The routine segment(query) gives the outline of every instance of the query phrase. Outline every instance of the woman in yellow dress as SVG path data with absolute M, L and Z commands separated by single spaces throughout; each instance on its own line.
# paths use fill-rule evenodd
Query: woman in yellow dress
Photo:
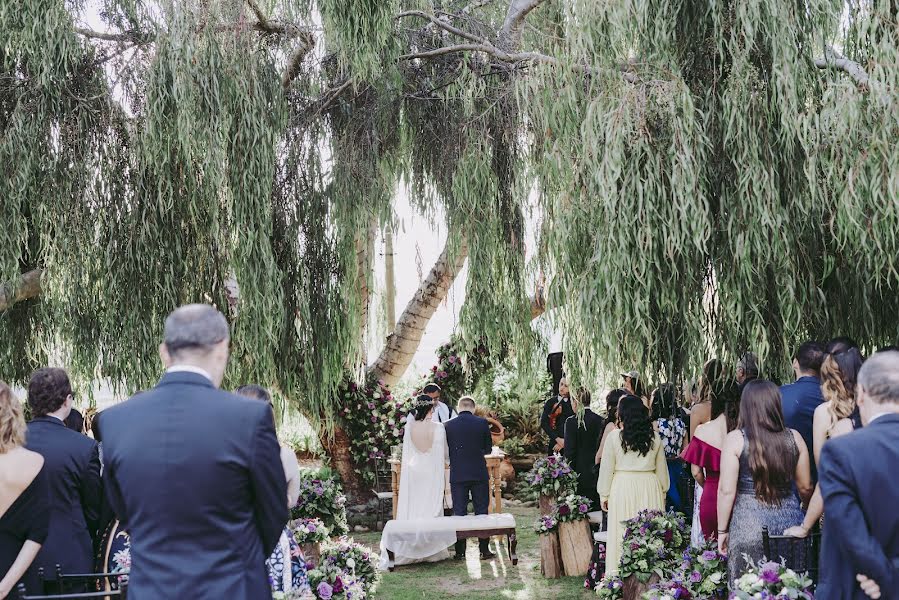
M 608 539 L 606 551 L 606 574 L 617 574 L 622 551 L 622 542 L 624 531 L 623 522 L 636 516 L 639 511 L 646 509 L 664 510 L 666 494 L 670 483 L 665 453 L 661 439 L 653 428 L 649 413 L 641 399 L 631 394 L 621 398 L 618 407 L 619 429 L 611 431 L 603 451 L 597 488 L 603 509 L 608 512 Z

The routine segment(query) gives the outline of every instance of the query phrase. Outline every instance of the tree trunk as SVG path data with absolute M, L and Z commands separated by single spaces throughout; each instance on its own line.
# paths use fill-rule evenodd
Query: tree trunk
M 401 316 L 375 363 L 369 368 L 369 375 L 375 379 L 383 380 L 389 387 L 395 385 L 403 375 L 411 362 L 418 347 L 427 324 L 439 305 L 444 299 L 455 278 L 463 266 L 468 254 L 467 240 L 462 239 L 455 254 L 451 254 L 451 240 L 447 240 L 447 245 Z
M 351 506 L 364 504 L 372 499 L 372 491 L 367 487 L 362 479 L 356 471 L 356 466 L 354 462 L 350 444 L 350 439 L 347 434 L 339 424 L 334 425 L 333 435 L 329 436 L 323 431 L 319 433 L 320 442 L 332 467 L 339 475 L 344 492 L 347 497 L 347 504 Z
M 394 260 L 394 241 L 392 224 L 388 224 L 384 231 L 385 255 L 385 304 L 386 314 L 387 334 L 392 331 L 396 324 L 396 290 Z
M 37 297 L 41 292 L 41 279 L 42 273 L 41 269 L 35 269 L 21 275 L 20 279 L 0 284 L 0 312 L 4 311 L 10 308 L 18 302 Z

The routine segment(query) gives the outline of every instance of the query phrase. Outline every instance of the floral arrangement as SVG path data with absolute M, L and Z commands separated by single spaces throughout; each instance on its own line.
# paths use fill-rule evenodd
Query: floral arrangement
M 324 522 L 317 518 L 300 518 L 293 522 L 292 529 L 293 536 L 296 542 L 301 545 L 306 544 L 312 544 L 324 542 L 329 536 L 329 531 Z
M 548 515 L 543 515 L 538 517 L 534 524 L 534 531 L 539 535 L 544 535 L 556 530 L 558 525 L 558 521 L 554 516 Z
M 734 582 L 734 588 L 730 597 L 742 600 L 749 600 L 759 598 L 786 598 L 798 600 L 813 600 L 813 581 L 804 574 L 798 574 L 781 563 L 772 561 L 762 562 L 757 565 L 750 560 L 748 570 Z
M 525 475 L 525 480 L 536 493 L 554 497 L 566 496 L 574 491 L 577 483 L 577 475 L 570 466 L 566 459 L 557 453 L 550 456 L 541 458 L 535 461 L 533 468 Z
M 370 483 L 374 480 L 374 473 L 371 467 L 371 460 L 387 458 L 392 447 L 402 443 L 406 418 L 413 409 L 414 403 L 413 398 L 398 398 L 393 396 L 389 388 L 382 379 L 359 385 L 352 381 L 347 381 L 339 390 L 342 408 L 339 413 L 350 441 L 350 449 L 353 455 L 353 462 L 360 470 L 361 477 Z
M 717 551 L 717 541 L 707 541 L 701 546 L 688 548 L 683 555 L 683 562 L 671 579 L 655 585 L 650 591 L 643 595 L 644 600 L 709 599 L 721 600 L 727 597 L 727 558 Z
M 320 600 L 364 600 L 367 595 L 363 583 L 351 573 L 344 570 L 334 564 L 324 561 L 317 568 L 308 572 L 313 598 Z
M 619 571 L 622 579 L 634 575 L 641 582 L 646 583 L 654 573 L 663 579 L 670 577 L 681 564 L 683 552 L 689 543 L 690 533 L 683 514 L 671 512 L 667 513 L 656 510 L 643 510 L 635 517 L 625 522 L 626 527 L 623 540 L 621 561 Z
M 623 582 L 620 576 L 614 575 L 609 575 L 602 578 L 597 585 L 595 591 L 599 598 L 605 600 L 618 600 L 623 597 Z
M 599 585 L 606 566 L 606 543 L 598 542 L 594 545 L 594 549 L 585 579 L 584 588 L 596 591 Z
M 565 496 L 558 498 L 556 504 L 554 511 L 554 515 L 559 522 L 571 522 L 586 519 L 590 508 L 591 502 L 589 498 L 575 494 L 569 494 Z
M 305 588 L 301 590 L 294 590 L 286 592 L 282 591 L 272 591 L 272 600 L 315 600 L 317 595 Z
M 346 499 L 339 484 L 332 478 L 320 478 L 315 471 L 300 471 L 300 492 L 297 505 L 291 511 L 291 518 L 296 521 L 306 519 L 319 519 L 332 535 L 345 535 L 349 530 L 346 511 Z
M 374 591 L 380 581 L 381 574 L 378 568 L 378 556 L 366 546 L 355 542 L 350 538 L 342 537 L 326 544 L 322 548 L 320 564 L 337 569 L 350 575 L 353 580 L 359 583 L 364 593 L 368 595 Z

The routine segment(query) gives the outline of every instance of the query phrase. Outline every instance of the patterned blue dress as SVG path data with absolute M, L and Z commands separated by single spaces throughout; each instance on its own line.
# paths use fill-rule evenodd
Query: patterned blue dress
M 271 587 L 273 592 L 288 592 L 311 593 L 309 584 L 306 565 L 300 548 L 294 538 L 290 529 L 286 527 L 281 536 L 271 556 L 266 562 Z
M 659 436 L 662 440 L 668 466 L 670 486 L 666 496 L 666 507 L 679 511 L 688 511 L 692 507 L 682 507 L 680 492 L 677 485 L 684 467 L 684 462 L 679 458 L 687 432 L 687 428 L 683 419 L 679 417 L 672 418 L 661 418 L 657 420 Z

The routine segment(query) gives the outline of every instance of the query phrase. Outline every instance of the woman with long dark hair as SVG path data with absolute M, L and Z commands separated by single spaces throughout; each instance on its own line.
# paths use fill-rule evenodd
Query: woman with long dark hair
M 623 522 L 636 516 L 639 511 L 647 509 L 664 510 L 666 493 L 670 483 L 662 441 L 653 428 L 649 413 L 641 399 L 633 395 L 626 395 L 618 402 L 618 416 L 619 428 L 610 433 L 603 451 L 597 487 L 603 510 L 607 511 L 609 524 L 606 560 L 606 574 L 613 574 L 618 572 L 624 530 L 622 526 Z
M 730 584 L 748 568 L 747 557 L 757 562 L 763 557 L 762 530 L 765 526 L 772 535 L 781 535 L 784 530 L 801 522 L 804 515 L 793 489 L 794 482 L 803 500 L 807 500 L 812 494 L 809 454 L 801 435 L 785 426 L 779 387 L 772 382 L 754 379 L 744 387 L 740 404 L 739 429 L 728 434 L 722 453 L 721 473 L 718 489 L 718 549 L 729 556 L 728 565 Z
M 618 427 L 618 404 L 620 399 L 624 396 L 628 394 L 625 390 L 619 389 L 614 389 L 607 394 L 606 399 L 606 419 L 605 424 L 596 456 L 595 462 L 598 466 L 601 461 L 603 450 L 609 433 Z
M 704 539 L 715 539 L 717 529 L 717 494 L 721 463 L 721 451 L 724 446 L 727 435 L 737 427 L 739 414 L 740 396 L 738 384 L 733 380 L 719 382 L 711 396 L 712 420 L 699 426 L 683 455 L 684 459 L 691 464 L 691 471 L 696 482 L 702 489 L 698 515 Z

